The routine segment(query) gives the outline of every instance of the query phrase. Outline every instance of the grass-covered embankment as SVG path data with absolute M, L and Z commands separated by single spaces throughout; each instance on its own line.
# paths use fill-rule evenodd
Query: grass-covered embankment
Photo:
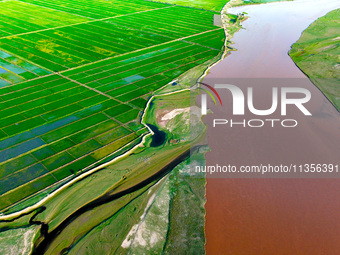
M 302 34 L 299 40 L 294 44 L 293 44 L 289 54 L 296 64 L 327 97 L 335 106 L 340 111 L 340 88 L 339 84 L 340 78 L 340 49 L 339 45 L 340 41 L 340 9 L 337 9 L 320 18 L 310 25 Z
M 146 183 L 144 181 L 172 163 L 179 157 L 190 149 L 194 131 L 189 129 L 188 112 L 184 111 L 172 118 L 161 127 L 156 120 L 157 114 L 162 111 L 161 115 L 179 108 L 189 108 L 192 94 L 188 90 L 168 95 L 161 94 L 189 87 L 192 80 L 200 77 L 207 67 L 218 60 L 222 53 L 220 51 L 219 56 L 196 66 L 178 79 L 178 85 L 174 86 L 170 84 L 160 91 L 155 92 L 158 96 L 154 99 L 145 116 L 145 123 L 155 124 L 163 131 L 167 133 L 167 139 L 163 146 L 155 148 L 149 147 L 150 141 L 123 159 L 74 183 L 43 203 L 45 210 L 39 212 L 34 219 L 35 224 L 42 222 L 48 226 L 47 235 L 48 241 L 36 231 L 34 239 L 34 247 L 37 254 L 42 251 L 46 254 L 57 254 L 61 253 L 80 254 L 87 250 L 96 252 L 100 251 L 104 254 L 111 253 L 149 253 L 151 247 L 155 254 L 162 249 L 166 253 L 191 253 L 195 251 L 204 252 L 204 209 L 205 181 L 204 176 L 193 178 L 187 171 L 191 160 L 186 159 L 180 166 L 168 168 L 174 170 L 155 186 L 156 179 Z M 0 229 L 4 230 L 16 227 L 25 227 L 33 224 L 31 215 L 9 222 L 0 222 Z M 197 138 L 203 134 L 204 125 L 200 122 L 196 130 Z M 168 221 L 161 225 L 159 221 L 160 215 L 168 215 Z M 117 198 L 122 192 L 126 195 Z M 150 242 L 145 245 L 143 239 Z M 18 243 L 23 238 L 17 237 Z M 201 161 L 202 150 L 199 156 Z M 133 228 L 137 225 L 138 229 Z
M 8 210 L 26 200 L 25 205 L 31 205 L 28 201 L 65 182 L 78 177 L 82 173 L 115 156 L 111 155 L 129 144 L 136 144 L 149 131 L 138 122 L 148 100 L 154 92 L 180 75 L 220 54 L 225 37 L 223 28 L 213 25 L 213 12 L 164 4 L 141 0 L 119 1 L 55 1 L 51 3 L 32 0 L 27 0 L 30 4 L 13 1 L 0 1 L 0 9 L 6 9 L 4 17 L 0 16 L 0 23 L 13 32 L 9 35 L 0 35 L 0 211 L 7 214 Z M 25 65 L 26 69 L 35 70 L 33 64 L 47 70 L 51 75 L 33 79 L 21 67 L 23 63 L 17 60 L 24 60 L 33 65 Z M 30 19 L 25 13 L 32 13 L 40 19 Z M 39 23 L 46 26 L 35 26 L 28 21 Z M 63 18 L 63 23 L 52 17 Z M 13 27 L 31 28 L 22 30 Z M 50 9 L 45 16 L 46 7 Z M 20 74 L 21 80 L 14 74 Z

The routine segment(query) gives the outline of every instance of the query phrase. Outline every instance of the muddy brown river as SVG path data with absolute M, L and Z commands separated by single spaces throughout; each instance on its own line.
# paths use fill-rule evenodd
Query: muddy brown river
M 297 127 L 286 128 L 279 125 L 273 128 L 269 125 L 259 128 L 224 125 L 212 127 L 213 119 L 220 118 L 237 121 L 253 119 L 266 119 L 266 116 L 256 116 L 247 110 L 244 116 L 233 116 L 231 112 L 232 95 L 226 90 L 218 90 L 224 107 L 214 105 L 208 99 L 208 107 L 214 111 L 203 119 L 208 126 L 208 140 L 211 151 L 206 154 L 206 165 L 234 165 L 238 167 L 266 164 L 278 165 L 325 164 L 340 165 L 340 114 L 325 97 L 305 76 L 295 65 L 288 55 L 289 48 L 300 36 L 302 31 L 317 18 L 332 10 L 340 7 L 339 1 L 329 0 L 298 0 L 292 1 L 240 7 L 231 9 L 232 13 L 247 12 L 250 18 L 243 23 L 244 29 L 238 32 L 232 40 L 237 50 L 213 67 L 203 81 L 209 84 L 224 83 L 236 85 L 245 92 L 247 87 L 254 87 L 254 106 L 259 109 L 268 109 L 271 104 L 271 91 L 274 86 L 279 90 L 283 87 L 300 87 L 309 90 L 311 94 L 311 100 L 304 105 L 313 116 L 305 116 L 296 106 L 287 106 L 287 116 L 281 116 L 280 107 L 269 118 L 280 119 L 295 119 L 298 123 Z M 325 174 L 251 175 L 240 176 L 236 175 L 207 175 L 206 230 L 206 254 L 231 254 L 242 255 L 289 254 L 300 255 L 339 254 L 340 246 L 340 172 L 330 175 Z

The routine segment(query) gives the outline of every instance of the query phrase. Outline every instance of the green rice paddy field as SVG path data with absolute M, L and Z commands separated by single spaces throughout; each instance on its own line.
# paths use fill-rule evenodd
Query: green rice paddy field
M 126 145 L 135 144 L 148 132 L 147 128 L 139 122 L 148 99 L 155 91 L 190 69 L 201 64 L 218 55 L 223 47 L 225 36 L 223 28 L 213 26 L 213 16 L 215 12 L 141 0 L 59 0 L 55 1 L 27 0 L 19 1 L 0 1 L 0 179 L 0 211 L 38 192 L 103 161 Z

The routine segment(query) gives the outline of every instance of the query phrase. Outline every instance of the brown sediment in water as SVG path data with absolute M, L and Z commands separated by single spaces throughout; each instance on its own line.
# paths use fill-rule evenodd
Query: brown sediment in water
M 339 198 L 340 190 L 339 180 L 291 179 L 208 179 L 207 192 L 207 218 L 206 227 L 207 243 L 206 248 L 207 254 L 234 254 L 238 255 L 261 254 L 309 254 L 338 254 L 340 247 L 340 212 L 340 202 Z
M 305 106 L 314 116 L 304 116 L 298 109 L 288 108 L 286 119 L 296 119 L 299 124 L 294 128 L 272 127 L 254 128 L 233 128 L 222 126 L 208 129 L 208 139 L 211 150 L 206 156 L 206 165 L 251 165 L 270 164 L 275 165 L 286 164 L 325 163 L 339 164 L 340 146 L 340 114 L 324 96 L 303 74 L 295 65 L 288 55 L 290 45 L 298 39 L 302 31 L 317 18 L 336 8 L 338 1 L 330 0 L 321 2 L 309 0 L 296 1 L 236 8 L 235 13 L 246 11 L 250 17 L 244 24 L 245 29 L 237 33 L 233 39 L 238 50 L 214 67 L 203 81 L 209 83 L 221 82 L 238 85 L 243 91 L 251 85 L 254 89 L 254 105 L 260 109 L 268 109 L 271 103 L 271 87 L 305 87 L 312 93 L 312 100 Z M 206 190 L 206 254 L 329 254 L 338 254 L 340 247 L 340 179 L 242 179 L 212 178 L 208 176 Z M 239 119 L 266 119 L 259 116 L 254 116 L 248 112 L 241 118 L 235 118 L 226 107 L 217 107 L 208 102 L 208 106 L 215 113 L 205 117 L 204 121 L 210 126 L 213 118 L 221 117 Z M 219 90 L 223 102 L 227 104 L 232 101 L 230 93 Z M 269 117 L 283 119 L 279 112 Z M 276 78 L 271 80 L 253 78 Z

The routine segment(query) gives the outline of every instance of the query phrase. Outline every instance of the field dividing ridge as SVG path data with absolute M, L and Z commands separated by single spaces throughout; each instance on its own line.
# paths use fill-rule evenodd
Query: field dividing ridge
M 115 17 L 108 17 L 96 19 L 92 19 L 87 21 L 80 22 L 72 24 L 70 24 L 54 27 L 48 28 L 44 28 L 37 30 L 33 31 L 29 31 L 22 33 L 16 33 L 15 35 L 17 36 L 29 34 L 33 34 L 33 33 L 46 31 L 63 28 L 68 27 L 70 27 L 76 25 L 86 24 L 98 21 L 103 21 L 114 18 L 118 18 L 119 17 L 132 15 L 135 13 L 127 13 L 129 14 L 125 14 L 119 15 Z M 137 13 L 147 12 L 159 9 L 168 8 L 174 7 L 172 6 L 164 6 L 166 7 L 162 7 L 155 9 L 146 10 L 138 12 Z M 0 38 L 10 38 L 14 36 L 11 34 L 9 35 L 4 36 L 0 36 Z M 1 32 L 0 34 L 1 35 Z
M 58 0 L 51 2 L 39 0 L 24 0 L 18 1 L 8 0 L 0 4 L 9 7 L 0 18 L 0 210 L 4 210 L 8 207 L 66 180 L 72 179 L 81 172 L 115 157 L 140 141 L 149 131 L 141 122 L 141 117 L 149 99 L 156 91 L 189 70 L 200 65 L 205 66 L 208 61 L 222 53 L 225 38 L 224 29 L 213 25 L 213 12 L 141 0 L 114 0 L 102 1 Z M 13 26 L 7 32 L 1 27 L 12 20 Z M 52 15 L 34 17 L 43 10 Z M 58 20 L 59 14 L 64 22 Z M 16 29 L 22 25 L 23 29 Z

